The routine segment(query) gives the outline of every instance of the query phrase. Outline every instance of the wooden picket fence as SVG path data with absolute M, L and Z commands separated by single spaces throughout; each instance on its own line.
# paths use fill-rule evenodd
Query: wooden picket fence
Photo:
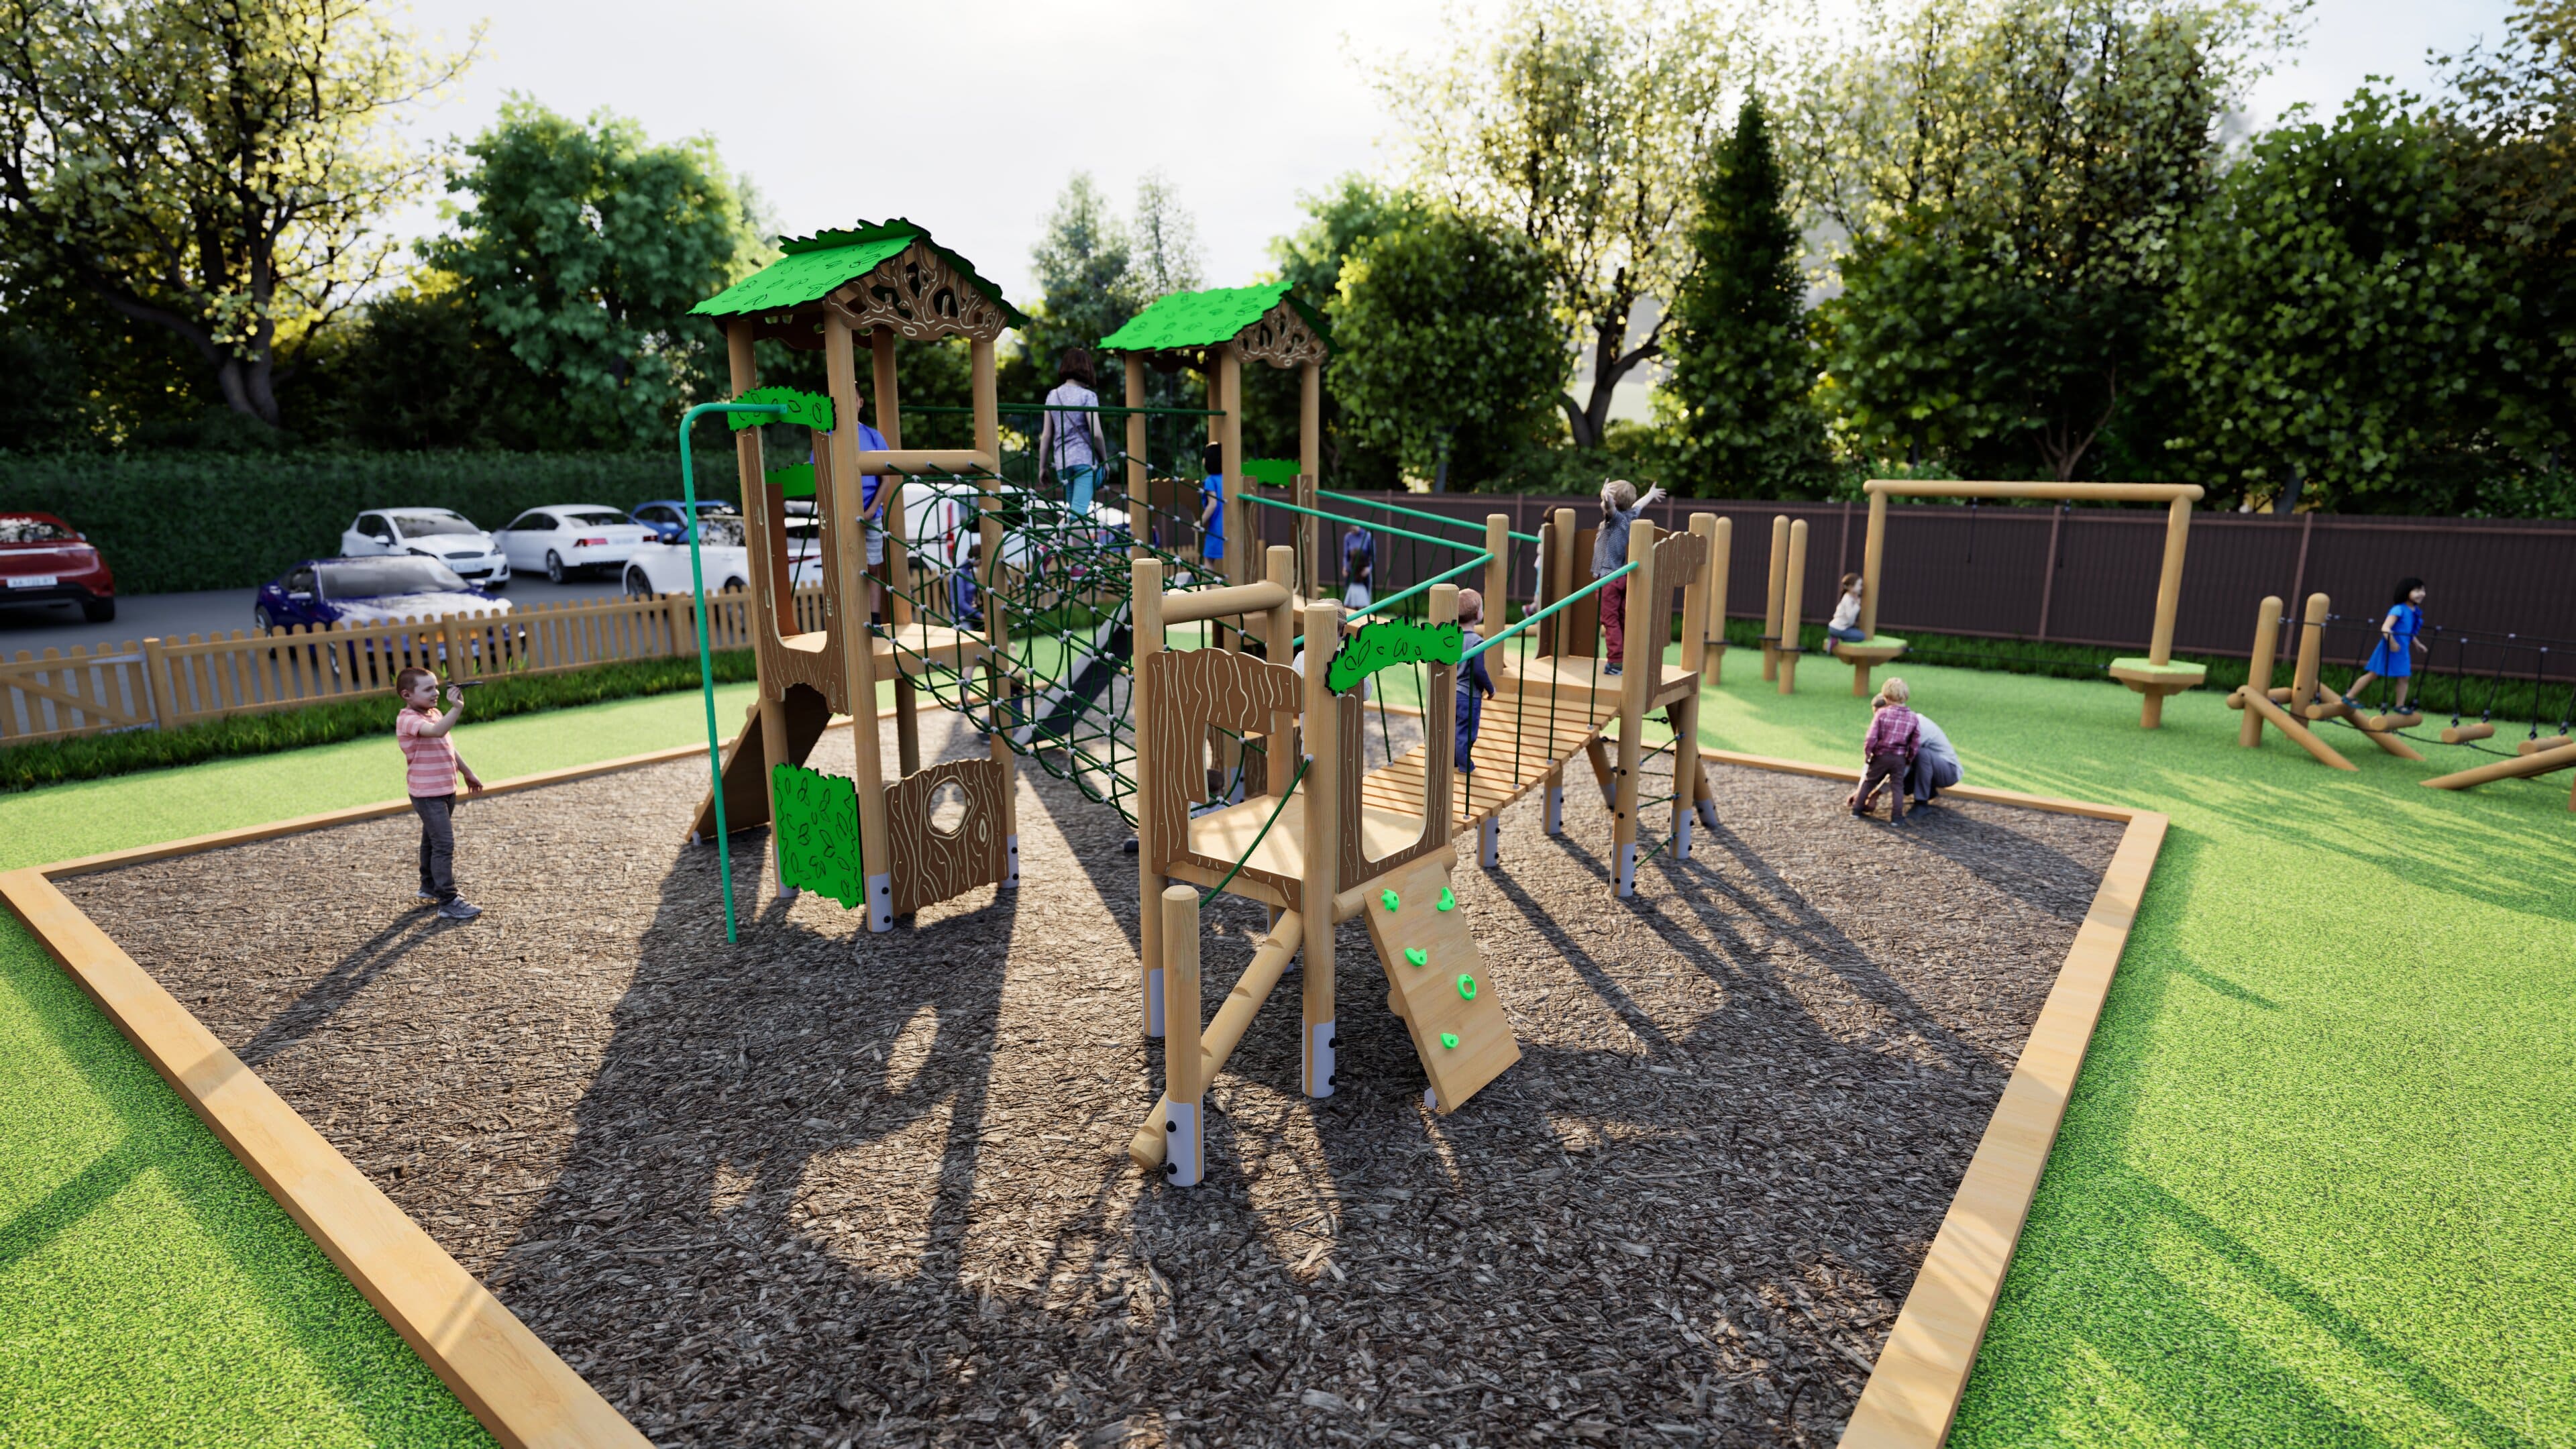
M 390 694 L 399 671 L 416 665 L 455 679 L 553 673 L 605 663 L 694 653 L 696 645 L 692 596 L 673 594 L 593 602 L 519 607 L 504 615 L 481 611 L 367 626 L 294 627 L 64 650 L 22 651 L 0 663 L 0 745 L 132 729 L 161 728 L 358 696 Z M 749 595 L 731 592 L 709 600 L 709 644 L 718 649 L 750 647 Z M 802 589 L 793 606 L 800 632 L 822 628 L 821 590 Z

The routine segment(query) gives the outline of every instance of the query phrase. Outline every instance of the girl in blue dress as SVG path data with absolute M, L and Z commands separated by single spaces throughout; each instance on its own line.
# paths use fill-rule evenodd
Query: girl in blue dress
M 2430 647 L 2419 644 L 2417 637 L 2423 626 L 2422 605 L 2427 594 L 2422 580 L 2410 577 L 2400 580 L 2395 591 L 2395 602 L 2383 621 L 2380 641 L 2369 658 L 2362 673 L 2344 693 L 2347 699 L 2358 699 L 2369 684 L 2382 676 L 2394 683 L 2394 712 L 2404 711 L 2411 684 L 2413 649 Z

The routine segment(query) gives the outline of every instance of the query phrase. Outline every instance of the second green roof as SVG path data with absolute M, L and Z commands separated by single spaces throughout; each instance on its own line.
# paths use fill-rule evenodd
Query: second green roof
M 1284 301 L 1321 339 L 1325 333 L 1322 321 L 1308 306 L 1289 295 L 1290 283 L 1281 281 L 1236 288 L 1221 288 L 1171 294 L 1156 301 L 1099 344 L 1104 351 L 1163 351 L 1213 346 L 1234 340 Z

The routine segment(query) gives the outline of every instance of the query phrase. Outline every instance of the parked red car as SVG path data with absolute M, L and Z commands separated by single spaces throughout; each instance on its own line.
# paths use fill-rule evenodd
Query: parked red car
M 76 602 L 90 623 L 110 622 L 116 615 L 113 575 L 101 555 L 79 532 L 55 516 L 40 512 L 0 512 L 0 605 Z

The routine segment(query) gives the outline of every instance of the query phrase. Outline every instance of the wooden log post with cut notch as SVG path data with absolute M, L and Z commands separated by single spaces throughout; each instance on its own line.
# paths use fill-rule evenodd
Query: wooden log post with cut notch
M 1300 405 L 1299 422 L 1300 505 L 1310 509 L 1319 508 L 1322 442 L 1320 361 L 1310 357 L 1299 364 Z M 1319 520 L 1310 515 L 1300 515 L 1306 542 L 1304 592 L 1311 599 L 1319 596 L 1327 576 L 1319 550 L 1322 535 Z
M 1207 1083 L 1203 1078 L 1199 906 L 1196 889 L 1186 883 L 1168 886 L 1155 904 L 1161 918 L 1165 962 L 1162 970 L 1165 1020 L 1164 1169 L 1168 1181 L 1177 1186 L 1195 1186 L 1203 1179 L 1204 1139 L 1201 1120 Z
M 1146 405 L 1145 360 L 1143 354 L 1130 351 L 1123 358 L 1125 407 L 1129 410 L 1125 424 L 1127 506 L 1131 522 L 1131 535 L 1139 551 L 1148 547 L 1151 540 L 1150 493 Z
M 1302 616 L 1308 645 L 1303 682 L 1302 731 L 1307 773 L 1303 786 L 1303 851 L 1300 909 L 1305 914 L 1300 1084 L 1309 1097 L 1330 1096 L 1334 1090 L 1335 1048 L 1334 914 L 1339 882 L 1338 859 L 1341 747 L 1338 707 L 1326 675 L 1341 632 L 1341 609 L 1337 603 L 1325 602 L 1308 607 Z
M 2265 596 L 2258 608 L 2258 618 L 2250 655 L 2246 693 L 2269 699 L 2275 667 L 2275 650 L 2284 602 L 2277 596 Z M 2240 747 L 2252 748 L 2260 745 L 2264 716 L 2260 710 L 2246 708 L 2240 727 Z
M 1541 521 L 1537 550 L 1542 574 L 1531 607 L 1536 610 L 1563 596 L 1566 564 L 1560 561 L 1560 552 L 1570 558 L 1570 550 L 1559 549 L 1563 531 L 1554 516 Z M 1554 836 L 1562 833 L 1563 765 L 1552 757 L 1541 785 L 1544 835 Z M 1553 642 L 1563 637 L 1563 617 L 1566 610 L 1529 632 L 1528 636 L 1539 654 L 1547 656 L 1556 668 L 1562 669 L 1563 655 Z M 1557 675 L 1551 672 L 1549 690 L 1554 691 Z M 1569 516 L 1561 509 L 1558 516 Z M 1519 707 L 1528 707 L 1524 699 Z
M 904 495 L 908 478 L 890 474 L 880 480 L 879 488 L 891 490 L 882 502 L 878 523 L 884 538 L 886 594 L 885 626 L 889 635 L 900 640 L 903 628 L 915 622 Z M 872 392 L 878 432 L 884 437 L 887 452 L 903 450 L 895 335 L 889 327 L 871 329 Z M 898 652 L 889 656 L 893 667 L 899 776 L 908 777 L 922 769 L 916 687 Z M 853 717 L 866 717 L 854 707 Z
M 1800 651 L 1800 607 L 1803 595 L 1808 547 L 1808 523 L 1800 518 L 1790 524 L 1787 533 L 1787 554 L 1778 615 L 1778 693 L 1785 695 L 1794 693 L 1796 672 Z
M 2299 715 L 2316 700 L 2320 687 L 2324 625 L 2331 608 L 2330 597 L 2320 592 L 2311 594 L 2306 601 L 2290 697 L 2286 702 L 2289 714 Z
M 766 820 L 777 822 L 774 768 L 788 761 L 790 746 L 780 688 L 767 677 L 768 647 L 782 634 L 793 633 L 793 578 L 781 579 L 772 564 L 784 547 L 770 505 L 761 428 L 754 426 L 734 432 L 738 484 L 745 517 L 749 586 L 751 592 L 756 721 L 765 765 L 762 783 Z M 736 317 L 726 327 L 730 380 L 737 398 L 758 386 L 753 317 Z M 683 643 L 683 631 L 693 635 L 699 625 L 694 594 L 683 611 L 675 593 L 670 616 L 674 652 L 694 652 L 694 637 Z M 798 890 L 786 883 L 776 829 L 771 834 L 769 879 L 780 900 L 793 899 Z M 683 525 L 694 530 L 698 521 L 690 518 Z
M 1620 699 L 1620 734 L 1615 775 L 1614 832 L 1615 894 L 1622 898 L 1633 895 L 1638 841 L 1645 710 L 1659 680 L 1662 651 L 1662 619 L 1655 605 L 1657 590 L 1652 566 L 1656 528 L 1650 520 L 1638 519 L 1629 529 L 1627 559 L 1636 566 L 1627 581 L 1624 627 L 1628 644 L 1623 657 Z
M 1772 523 L 1766 594 L 1766 609 L 1762 645 L 1764 657 L 1762 678 L 1765 682 L 1776 680 L 1779 672 L 1783 603 L 1792 527 L 1788 515 L 1775 515 Z
M 1706 600 L 1702 613 L 1704 687 L 1721 683 L 1723 662 L 1727 648 L 1725 637 L 1726 608 L 1732 543 L 1732 518 L 1702 512 L 1693 516 L 1690 530 L 1703 534 L 1708 544 L 1708 561 L 1701 591 Z
M 1006 604 L 987 583 L 1001 572 L 1003 539 L 1001 483 L 990 471 L 979 477 L 978 537 L 988 576 L 975 582 L 984 620 L 988 713 L 996 713 L 1005 692 L 1016 688 L 1016 679 L 1004 669 L 1009 631 Z M 973 338 L 970 342 L 970 390 L 974 447 L 988 456 L 1000 456 L 995 343 Z M 988 733 L 988 756 L 999 765 L 1005 852 L 1003 887 L 1016 889 L 1021 882 L 1016 789 L 1017 763 L 1006 722 L 995 718 Z

